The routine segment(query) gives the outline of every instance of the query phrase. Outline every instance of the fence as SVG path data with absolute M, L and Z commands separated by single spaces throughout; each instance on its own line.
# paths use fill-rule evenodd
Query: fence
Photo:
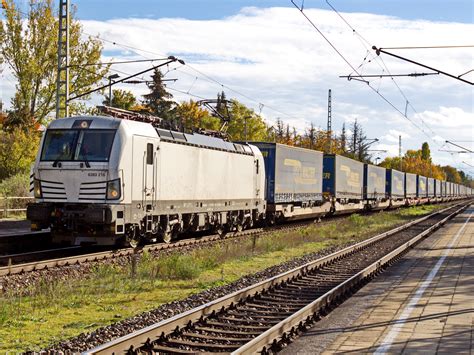
M 26 212 L 26 207 L 29 202 L 31 202 L 35 199 L 32 197 L 0 197 L 0 218 L 7 218 L 11 216 Z

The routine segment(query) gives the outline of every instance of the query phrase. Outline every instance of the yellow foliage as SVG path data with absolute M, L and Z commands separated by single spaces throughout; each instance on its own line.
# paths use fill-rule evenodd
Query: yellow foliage
M 24 130 L 17 128 L 10 131 L 3 130 L 0 124 L 0 180 L 10 177 L 19 173 L 25 173 L 29 172 L 30 166 L 35 158 L 39 144 L 41 133 L 33 129 Z
M 447 177 L 447 180 L 459 183 L 461 182 L 461 177 L 455 168 L 449 167 L 441 167 L 432 163 L 431 162 L 431 158 L 427 157 L 423 159 L 422 150 L 408 150 L 402 158 L 401 165 L 400 162 L 400 158 L 396 157 L 392 158 L 387 158 L 379 165 L 386 168 L 390 168 L 410 173 L 412 173 L 443 180 Z M 448 168 L 450 173 L 445 176 L 446 168 Z

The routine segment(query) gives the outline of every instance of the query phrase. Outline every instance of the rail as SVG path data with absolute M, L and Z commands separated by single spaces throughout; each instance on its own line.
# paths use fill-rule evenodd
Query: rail
M 8 218 L 9 213 L 13 213 L 26 212 L 26 203 L 33 201 L 35 199 L 32 197 L 0 197 L 0 212 L 2 218 Z
M 265 327 L 260 334 L 245 341 L 240 346 L 230 345 L 222 343 L 205 346 L 202 349 L 224 349 L 235 354 L 260 353 L 268 353 L 274 344 L 285 338 L 308 319 L 342 295 L 347 293 L 353 287 L 377 272 L 402 254 L 414 244 L 468 206 L 467 204 L 457 204 L 406 224 L 304 265 L 213 301 L 206 304 L 122 337 L 85 352 L 85 354 L 122 353 L 144 350 L 161 349 L 168 351 L 188 353 L 185 351 L 152 344 L 156 341 L 166 342 L 171 333 L 179 336 L 185 332 L 187 326 L 224 312 L 242 305 L 248 300 L 255 303 L 255 295 L 265 296 L 266 293 L 276 290 L 286 284 L 294 281 L 298 281 L 299 275 L 308 275 L 312 272 L 334 263 L 352 255 L 357 255 L 356 251 L 361 250 L 384 240 L 389 236 L 408 229 L 434 217 L 441 216 L 440 220 L 412 236 L 390 252 L 351 276 L 344 276 L 341 283 L 337 282 L 337 286 L 332 288 L 290 316 L 274 323 L 273 327 Z M 214 340 L 216 336 L 204 336 L 193 331 L 191 336 L 195 338 Z M 228 327 L 229 316 L 224 317 L 223 325 Z M 173 343 L 182 344 L 186 343 L 176 339 Z M 271 318 L 270 323 L 276 315 L 265 317 Z M 216 329 L 211 329 L 213 333 L 218 333 Z M 232 338 L 233 343 L 239 339 Z M 222 333 L 230 334 L 228 330 Z M 214 324 L 221 325 L 218 321 Z M 448 213 L 447 217 L 442 215 Z M 251 328 L 244 326 L 240 328 Z

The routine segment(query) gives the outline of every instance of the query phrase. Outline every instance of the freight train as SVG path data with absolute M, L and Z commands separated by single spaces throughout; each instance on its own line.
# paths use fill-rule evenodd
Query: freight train
M 237 143 L 203 134 L 179 132 L 155 127 L 150 123 L 109 117 L 85 116 L 65 118 L 51 122 L 41 139 L 41 146 L 32 170 L 31 189 L 36 201 L 27 207 L 27 216 L 34 231 L 49 228 L 54 242 L 75 244 L 122 245 L 158 241 L 169 242 L 183 233 L 210 230 L 220 234 L 263 224 L 272 224 L 284 221 L 322 217 L 327 215 L 451 200 L 471 196 L 474 190 L 460 185 L 363 163 L 341 156 L 269 142 Z

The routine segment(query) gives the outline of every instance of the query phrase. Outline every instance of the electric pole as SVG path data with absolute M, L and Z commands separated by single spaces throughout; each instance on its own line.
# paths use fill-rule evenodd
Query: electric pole
M 332 135 L 331 130 L 332 132 L 332 112 L 331 93 L 331 89 L 329 89 L 328 92 L 328 112 L 327 125 L 328 145 L 328 153 L 330 153 L 331 149 L 331 145 Z
M 69 0 L 59 0 L 59 17 L 58 25 L 59 29 L 58 34 L 58 57 L 56 93 L 56 119 L 69 116 L 69 37 L 69 23 L 70 19 L 69 12 Z

